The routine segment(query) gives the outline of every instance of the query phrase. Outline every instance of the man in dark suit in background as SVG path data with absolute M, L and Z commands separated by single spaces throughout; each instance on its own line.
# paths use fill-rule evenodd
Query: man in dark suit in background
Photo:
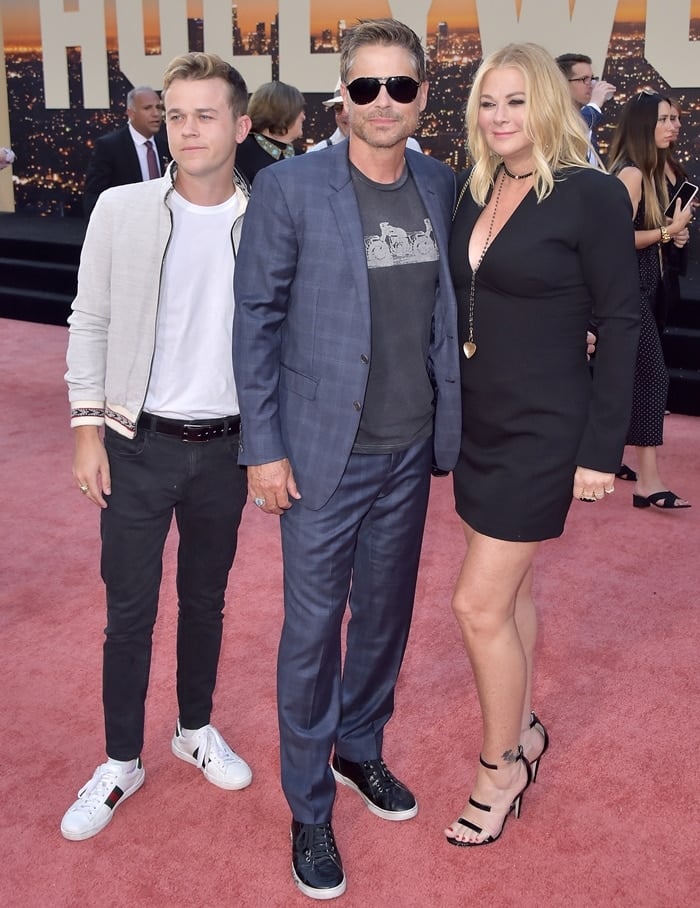
M 159 177 L 163 174 L 169 159 L 167 140 L 161 133 L 162 125 L 162 104 L 159 95 L 151 87 L 141 86 L 129 91 L 126 101 L 128 123 L 115 131 L 97 139 L 87 170 L 84 191 L 84 215 L 89 217 L 101 192 L 107 188 Z
M 349 116 L 349 139 L 322 152 L 284 160 L 258 172 L 244 224 L 235 272 L 234 369 L 242 419 L 239 462 L 248 465 L 248 490 L 259 509 L 280 516 L 284 569 L 284 622 L 278 656 L 278 716 L 280 725 L 282 785 L 292 813 L 292 874 L 301 892 L 314 899 L 340 896 L 347 886 L 331 823 L 337 780 L 356 791 L 372 813 L 386 820 L 409 820 L 418 810 L 415 797 L 388 769 L 382 757 L 383 731 L 394 710 L 394 690 L 409 633 L 433 458 L 444 469 L 452 469 L 459 450 L 461 421 L 456 302 L 448 267 L 448 233 L 455 192 L 454 174 L 446 164 L 405 148 L 428 98 L 425 55 L 418 35 L 397 20 L 368 20 L 348 31 L 341 55 L 342 96 Z M 351 613 L 345 659 L 341 667 L 341 628 L 349 597 Z
M 596 166 L 600 166 L 600 161 L 595 133 L 595 129 L 603 119 L 602 106 L 615 95 L 616 86 L 593 76 L 592 59 L 587 55 L 576 53 L 565 53 L 556 58 L 557 64 L 567 80 L 572 100 L 588 127 L 590 144 L 589 161 Z

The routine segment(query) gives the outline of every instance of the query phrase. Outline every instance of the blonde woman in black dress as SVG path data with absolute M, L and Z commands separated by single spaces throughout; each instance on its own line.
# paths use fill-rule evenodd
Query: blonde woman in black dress
M 692 216 L 691 205 L 683 212 L 678 202 L 672 218 L 666 218 L 663 213 L 668 204 L 668 192 L 664 170 L 666 157 L 677 132 L 671 118 L 671 103 L 655 92 L 643 91 L 628 100 L 621 111 L 609 154 L 609 166 L 627 188 L 632 204 L 641 297 L 641 332 L 636 365 L 632 412 L 626 443 L 636 449 L 636 478 L 633 505 L 638 508 L 654 507 L 669 510 L 691 507 L 689 503 L 671 491 L 659 474 L 657 448 L 663 444 L 663 427 L 668 385 L 668 377 L 655 316 L 661 293 L 662 248 L 671 244 L 680 249 L 689 241 L 688 225 Z
M 461 453 L 454 474 L 455 498 L 468 546 L 452 602 L 474 673 L 483 719 L 481 751 L 470 798 L 461 816 L 444 831 L 451 845 L 476 846 L 496 841 L 511 810 L 518 814 L 523 793 L 536 774 L 549 741 L 544 726 L 531 711 L 531 680 L 536 621 L 532 590 L 532 563 L 540 540 L 561 535 L 572 497 L 598 503 L 613 490 L 629 416 L 639 325 L 639 295 L 629 199 L 616 179 L 589 165 L 583 121 L 571 103 L 568 87 L 553 58 L 539 45 L 511 45 L 485 59 L 475 78 L 466 113 L 469 150 L 475 163 L 456 209 L 450 246 L 450 263 L 459 301 L 463 416 Z M 586 358 L 586 327 L 594 317 L 600 329 L 592 381 Z

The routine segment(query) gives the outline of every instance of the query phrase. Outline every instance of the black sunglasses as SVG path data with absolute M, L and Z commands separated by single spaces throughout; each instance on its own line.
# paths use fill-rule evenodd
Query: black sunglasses
M 384 85 L 391 99 L 399 103 L 406 104 L 414 101 L 417 95 L 420 83 L 408 76 L 394 76 L 385 78 L 367 77 L 359 77 L 347 85 L 347 91 L 353 103 L 360 105 L 365 105 L 370 103 L 378 97 L 382 85 Z

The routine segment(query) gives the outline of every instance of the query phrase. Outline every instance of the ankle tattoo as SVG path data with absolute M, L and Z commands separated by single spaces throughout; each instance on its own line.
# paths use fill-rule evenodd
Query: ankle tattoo
M 519 748 L 514 751 L 511 749 L 506 750 L 502 755 L 503 761 L 507 763 L 515 763 L 519 758 L 520 751 Z

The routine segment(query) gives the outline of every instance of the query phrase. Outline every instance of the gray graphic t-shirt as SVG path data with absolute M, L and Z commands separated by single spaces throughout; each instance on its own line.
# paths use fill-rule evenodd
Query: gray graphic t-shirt
M 353 167 L 352 176 L 362 220 L 369 280 L 371 313 L 371 353 L 368 382 L 360 426 L 353 450 L 357 453 L 379 453 L 405 449 L 415 441 L 426 438 L 432 431 L 434 393 L 427 370 L 427 363 L 438 274 L 439 251 L 433 233 L 432 226 L 407 166 L 399 180 L 392 184 L 380 184 L 370 180 Z

